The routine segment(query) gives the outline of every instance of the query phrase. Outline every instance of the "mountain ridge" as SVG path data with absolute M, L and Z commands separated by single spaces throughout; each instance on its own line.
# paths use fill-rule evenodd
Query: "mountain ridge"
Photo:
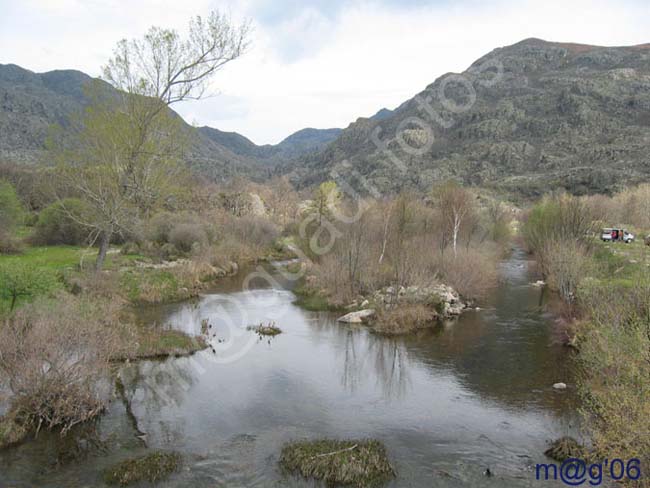
M 557 43 L 530 38 L 508 46 L 494 49 L 474 62 L 461 74 L 448 73 L 438 78 L 414 97 L 406 101 L 384 118 L 358 118 L 320 153 L 283 166 L 298 186 L 310 186 L 338 174 L 347 179 L 346 183 L 360 190 L 370 186 L 381 193 L 398 191 L 405 187 L 426 191 L 438 180 L 455 179 L 469 185 L 480 185 L 534 197 L 554 188 L 563 188 L 575 193 L 612 192 L 624 185 L 650 180 L 650 44 L 618 47 L 604 47 L 573 43 Z M 419 146 L 416 151 L 404 151 L 404 143 Z M 468 85 L 472 87 L 476 97 L 470 105 Z M 462 77 L 463 83 L 449 82 L 450 77 Z M 415 119 L 427 121 L 426 127 L 419 126 Z M 441 89 L 448 100 L 440 100 Z M 467 105 L 468 110 L 452 110 Z M 495 84 L 491 82 L 494 75 L 499 78 Z
M 42 73 L 37 73 L 14 64 L 0 64 L 0 160 L 33 164 L 47 159 L 44 144 L 50 127 L 54 124 L 66 127 L 71 116 L 81 111 L 87 103 L 84 86 L 96 79 L 78 70 L 55 70 Z M 226 132 L 208 127 L 196 128 L 197 142 L 188 155 L 188 163 L 206 176 L 219 180 L 227 179 L 238 174 L 259 179 L 269 176 L 272 166 L 289 158 L 294 158 L 318 149 L 334 138 L 340 129 L 304 129 L 290 135 L 277 145 L 258 146 L 244 136 L 235 132 Z M 306 141 L 302 135 L 307 130 L 311 137 Z

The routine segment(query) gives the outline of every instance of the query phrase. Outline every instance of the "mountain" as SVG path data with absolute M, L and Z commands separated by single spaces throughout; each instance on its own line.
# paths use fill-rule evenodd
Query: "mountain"
M 235 132 L 226 132 L 208 127 L 200 127 L 199 131 L 202 135 L 240 155 L 271 163 L 294 159 L 309 153 L 321 150 L 331 142 L 335 140 L 342 130 L 337 128 L 329 129 L 320 129 L 308 128 L 300 130 L 286 138 L 276 145 L 266 145 L 258 146 L 247 138 Z
M 440 77 L 419 94 L 392 111 L 382 111 L 370 118 L 358 118 L 322 151 L 282 166 L 300 187 L 331 179 L 333 169 L 358 189 L 391 192 L 407 187 L 428 190 L 437 180 L 456 179 L 471 185 L 481 185 L 526 196 L 536 196 L 551 189 L 564 188 L 577 194 L 612 191 L 624 184 L 650 180 L 650 44 L 625 47 L 603 47 L 528 39 L 511 46 L 496 49 L 475 62 L 460 75 L 448 74 Z
M 371 117 L 359 118 L 345 129 L 302 129 L 276 145 L 258 146 L 244 136 L 207 127 L 196 129 L 197 138 L 187 162 L 200 173 L 219 181 L 239 174 L 261 181 L 273 174 L 289 174 L 298 187 L 313 185 L 338 175 L 362 192 L 396 192 L 404 188 L 427 190 L 437 181 L 453 179 L 523 196 L 536 196 L 552 189 L 563 188 L 578 194 L 614 191 L 624 185 L 650 180 L 650 44 L 624 47 L 605 47 L 527 39 L 516 44 L 496 49 L 479 59 L 461 74 L 446 74 L 394 110 L 382 109 Z M 92 78 L 77 71 L 59 71 L 37 74 L 14 65 L 0 65 L 0 159 L 24 162 L 43 161 L 43 142 L 52 123 L 65 126 L 70 115 L 84 106 L 83 85 Z
M 38 74 L 15 65 L 0 65 L 0 161 L 7 161 L 30 164 L 46 161 L 47 156 L 43 147 L 51 126 L 56 123 L 64 128 L 69 124 L 70 117 L 81 112 L 87 103 L 84 88 L 93 78 L 81 72 L 72 70 L 60 70 Z M 258 146 L 240 134 L 220 131 L 209 127 L 202 127 L 196 130 L 186 126 L 190 130 L 195 130 L 197 138 L 188 155 L 188 163 L 201 174 L 216 180 L 223 180 L 239 174 L 255 179 L 262 179 L 270 175 L 274 165 L 321 149 L 336 138 L 341 129 L 304 129 L 290 136 L 277 145 Z

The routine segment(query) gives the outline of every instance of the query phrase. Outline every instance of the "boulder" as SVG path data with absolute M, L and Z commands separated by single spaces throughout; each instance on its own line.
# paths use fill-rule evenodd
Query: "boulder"
M 362 323 L 371 317 L 374 316 L 375 312 L 373 309 L 365 309 L 358 311 L 349 313 L 343 316 L 338 319 L 339 322 L 350 323 Z

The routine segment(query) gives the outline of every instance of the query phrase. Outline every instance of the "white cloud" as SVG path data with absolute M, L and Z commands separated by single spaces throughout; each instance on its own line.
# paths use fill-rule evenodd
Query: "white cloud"
M 188 121 L 240 132 L 258 143 L 276 142 L 299 128 L 345 126 L 359 116 L 370 115 L 382 107 L 395 107 L 447 71 L 462 71 L 473 61 L 492 49 L 530 37 L 604 45 L 626 45 L 648 42 L 647 27 L 650 16 L 650 7 L 647 1 L 567 0 L 507 0 L 492 2 L 419 2 L 408 8 L 384 1 L 343 3 L 328 9 L 288 1 L 286 12 L 281 1 L 274 1 L 273 20 L 268 19 L 269 3 L 264 0 L 246 0 L 226 5 L 235 18 L 252 17 L 255 27 L 253 48 L 245 57 L 226 67 L 214 80 L 213 91 L 223 95 L 177 107 Z M 57 0 L 29 0 L 3 9 L 7 13 L 0 22 L 0 62 L 12 62 L 37 71 L 60 68 L 76 68 L 96 75 L 118 38 L 138 36 L 151 24 L 182 28 L 193 14 L 206 13 L 213 4 L 210 0 L 185 1 Z

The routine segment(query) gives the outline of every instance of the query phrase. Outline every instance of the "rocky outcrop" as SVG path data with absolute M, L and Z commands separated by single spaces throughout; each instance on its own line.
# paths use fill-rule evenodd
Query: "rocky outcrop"
M 443 284 L 440 284 L 429 287 L 421 287 L 415 286 L 401 287 L 397 288 L 392 286 L 376 291 L 373 296 L 374 302 L 380 304 L 387 308 L 391 308 L 400 304 L 419 304 L 428 306 L 434 308 L 441 318 L 451 318 L 459 315 L 469 306 L 461 298 L 459 294 L 450 286 Z
M 366 309 L 358 311 L 351 312 L 339 318 L 337 322 L 350 323 L 362 323 L 366 322 L 375 315 L 375 311 L 372 309 Z

